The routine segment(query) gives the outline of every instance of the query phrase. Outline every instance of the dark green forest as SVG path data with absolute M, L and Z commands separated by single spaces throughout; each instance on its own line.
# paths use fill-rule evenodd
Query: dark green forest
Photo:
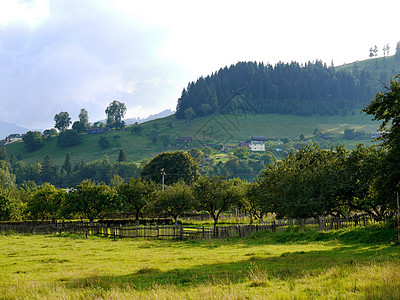
M 297 62 L 287 63 L 279 63 L 274 66 L 268 64 L 253 62 L 242 62 L 223 68 L 209 76 L 200 78 L 195 82 L 191 82 L 182 92 L 177 104 L 176 115 L 178 119 L 190 119 L 209 115 L 213 113 L 227 113 L 247 111 L 253 113 L 273 113 L 309 116 L 316 115 L 334 115 L 345 114 L 365 106 L 372 99 L 378 88 L 378 82 L 375 73 L 364 69 L 358 69 L 354 72 L 344 71 L 336 71 L 334 67 L 318 61 L 301 64 Z

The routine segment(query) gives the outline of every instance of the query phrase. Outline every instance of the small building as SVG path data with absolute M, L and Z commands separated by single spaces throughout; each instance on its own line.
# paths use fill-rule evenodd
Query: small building
M 87 133 L 90 134 L 96 134 L 104 132 L 102 131 L 104 130 L 98 127 L 91 127 L 88 131 Z
M 265 143 L 261 141 L 252 141 L 249 145 L 251 151 L 265 151 Z
M 5 140 L 10 143 L 18 140 L 22 140 L 22 135 L 20 134 L 9 134 L 11 135 L 7 136 Z
M 253 141 L 260 141 L 265 142 L 266 140 L 265 136 L 252 136 L 250 140 Z
M 177 137 L 177 143 L 187 143 L 192 142 L 192 137 Z
M 250 144 L 245 142 L 240 142 L 239 145 L 239 147 L 244 147 L 250 149 Z

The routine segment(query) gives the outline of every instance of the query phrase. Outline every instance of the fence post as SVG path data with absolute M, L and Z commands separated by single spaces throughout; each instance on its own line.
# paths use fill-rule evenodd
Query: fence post
M 183 225 L 181 225 L 180 228 L 180 238 L 182 241 L 183 237 Z

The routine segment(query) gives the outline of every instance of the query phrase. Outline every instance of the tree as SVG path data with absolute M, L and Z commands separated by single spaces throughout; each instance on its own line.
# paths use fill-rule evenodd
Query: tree
M 394 59 L 396 62 L 400 62 L 400 40 L 396 45 L 396 53 L 395 51 Z
M 198 178 L 199 174 L 199 166 L 196 160 L 189 153 L 182 151 L 176 151 L 174 152 L 164 152 L 159 154 L 152 159 L 147 163 L 144 166 L 141 173 L 141 177 L 144 179 L 151 180 L 155 182 L 160 183 L 162 178 L 161 169 L 164 169 L 166 174 L 165 179 L 165 184 L 169 185 L 183 179 L 186 183 L 190 184 Z
M 60 133 L 57 140 L 57 145 L 60 147 L 65 148 L 75 146 L 81 144 L 81 137 L 76 130 L 65 130 L 61 132 Z
M 109 126 L 117 129 L 121 129 L 125 126 L 125 122 L 123 120 L 125 114 L 127 109 L 125 104 L 121 102 L 114 100 L 114 101 L 110 103 L 108 107 L 106 108 L 105 112 L 107 116 L 107 125 L 110 125 Z
M 58 134 L 57 130 L 54 128 L 50 129 L 47 129 L 43 131 L 42 137 L 46 139 L 47 139 L 57 136 Z
M 64 162 L 61 168 L 61 170 L 64 170 L 68 176 L 69 175 L 70 175 L 72 171 L 72 169 L 71 156 L 69 152 L 66 153 L 68 154 L 66 154 Z
M 122 149 L 120 149 L 119 155 L 117 161 L 120 162 L 125 162 L 127 161 L 127 157 L 125 151 Z
M 55 115 L 54 119 L 55 123 L 55 126 L 53 126 L 61 132 L 65 130 L 69 127 L 71 123 L 71 119 L 69 116 L 68 112 L 60 112 L 60 113 Z
M 189 121 L 193 119 L 196 114 L 193 108 L 191 107 L 190 107 L 184 111 L 184 113 L 185 119 L 189 120 Z
M 89 118 L 88 113 L 86 109 L 82 108 L 80 111 L 79 116 L 79 121 L 81 125 L 82 126 L 84 131 L 88 130 L 90 126 Z
M 67 195 L 67 211 L 70 213 L 77 213 L 82 215 L 87 218 L 91 223 L 95 219 L 99 218 L 102 219 L 109 213 L 113 212 L 120 209 L 120 204 L 117 198 L 115 191 L 103 183 L 98 184 L 90 180 L 83 180 L 80 184 Z
M 387 150 L 387 154 L 385 162 L 384 170 L 381 171 L 381 183 L 380 196 L 386 195 L 387 199 L 393 199 L 392 204 L 394 206 L 393 202 L 396 197 L 396 193 L 400 190 L 400 136 L 400 74 L 390 81 L 390 87 L 385 87 L 386 92 L 378 92 L 375 97 L 367 107 L 362 111 L 374 116 L 373 120 L 377 120 L 382 122 L 379 129 L 382 133 L 382 137 L 381 138 Z
M 174 218 L 175 225 L 177 225 L 177 219 L 183 212 L 188 210 L 192 208 L 194 198 L 192 188 L 183 181 L 178 182 L 166 187 L 165 191 L 159 191 L 157 194 L 155 206 L 156 210 L 165 212 L 165 213 Z
M 8 155 L 6 150 L 4 146 L 2 147 L 0 147 L 0 160 L 7 161 L 8 159 Z
M 111 145 L 110 141 L 105 137 L 103 136 L 101 137 L 100 137 L 97 144 L 102 148 L 105 149 L 110 147 Z
M 195 209 L 202 211 L 207 211 L 214 220 L 214 228 L 217 226 L 218 220 L 221 214 L 229 209 L 240 200 L 240 194 L 238 188 L 238 182 L 233 180 L 231 181 L 224 180 L 222 177 L 214 176 L 209 178 L 205 177 L 200 177 L 196 182 L 194 186 L 195 203 L 194 204 Z
M 42 181 L 50 183 L 55 181 L 56 173 L 56 167 L 53 163 L 51 158 L 50 155 L 47 154 L 44 158 L 42 165 L 41 172 Z
M 139 217 L 146 205 L 150 204 L 153 195 L 156 190 L 156 184 L 150 181 L 147 181 L 140 179 L 131 178 L 125 183 L 120 184 L 117 188 L 118 195 L 124 205 L 124 209 L 129 211 L 133 210 L 135 216 L 136 224 L 139 225 Z
M 35 151 L 39 149 L 43 146 L 42 142 L 41 133 L 38 131 L 28 131 L 22 138 L 25 145 L 28 151 L 31 152 Z
M 49 183 L 45 183 L 38 187 L 33 191 L 31 196 L 28 201 L 26 209 L 30 217 L 34 220 L 38 220 L 55 219 L 59 217 L 61 205 L 63 201 L 65 195 L 65 191 L 57 188 Z

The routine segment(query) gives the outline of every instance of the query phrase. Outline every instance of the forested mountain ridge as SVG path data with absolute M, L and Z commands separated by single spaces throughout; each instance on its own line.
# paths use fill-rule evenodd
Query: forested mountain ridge
M 224 113 L 223 108 L 230 101 L 230 110 L 235 109 L 235 100 L 231 98 L 237 90 L 244 97 L 250 106 L 254 108 L 255 112 L 260 114 L 271 113 L 288 114 L 308 116 L 317 115 L 333 115 L 346 114 L 351 111 L 366 106 L 377 91 L 377 80 L 375 74 L 365 69 L 358 69 L 354 72 L 349 72 L 348 68 L 336 70 L 333 66 L 328 66 L 319 60 L 303 64 L 295 62 L 289 63 L 279 63 L 274 66 L 268 64 L 253 62 L 242 62 L 223 68 L 209 76 L 200 78 L 195 82 L 189 83 L 187 88 L 183 90 L 181 96 L 178 100 L 176 113 L 177 119 L 189 119 L 209 115 L 216 112 Z

